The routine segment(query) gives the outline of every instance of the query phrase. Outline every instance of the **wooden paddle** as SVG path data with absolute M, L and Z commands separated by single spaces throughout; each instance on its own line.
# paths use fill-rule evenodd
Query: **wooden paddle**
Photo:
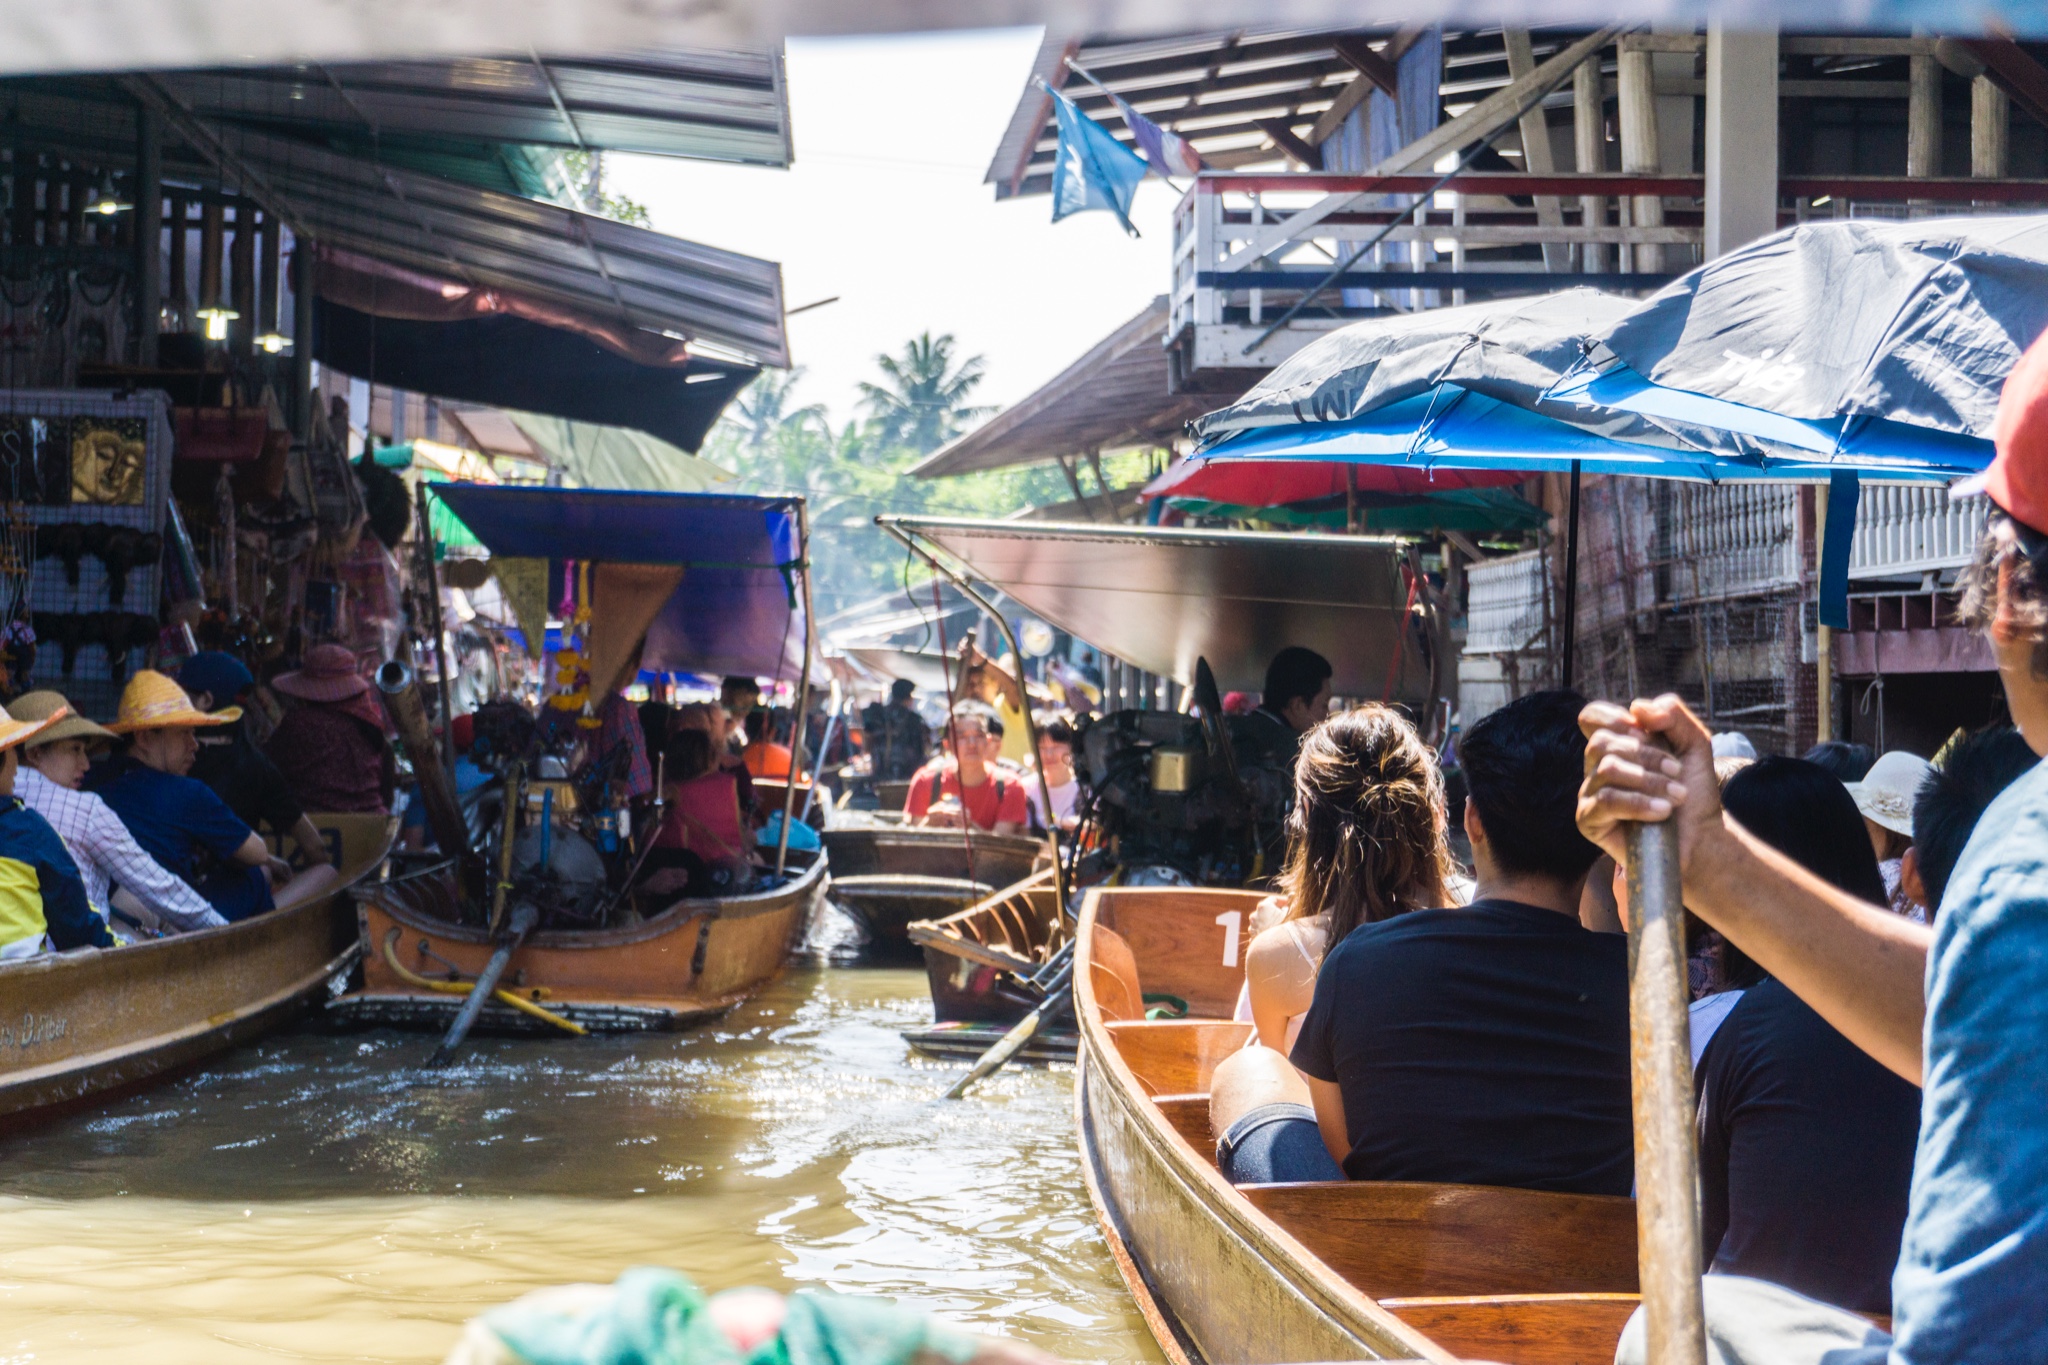
M 1674 821 L 1630 825 L 1627 834 L 1630 1003 L 1639 1278 L 1648 1360 L 1658 1365 L 1705 1365 L 1698 1160 L 1688 1014 L 1689 988 L 1684 940 L 1677 825 Z
M 507 931 L 502 936 L 443 1040 L 426 1065 L 437 1069 L 450 1063 L 479 1016 L 484 1004 L 491 998 L 512 956 L 537 924 L 538 911 L 531 902 L 521 901 L 512 910 Z
M 981 1056 L 970 1070 L 944 1094 L 945 1099 L 960 1099 L 977 1082 L 1001 1068 L 1032 1039 L 1044 1023 L 1056 1017 L 1072 1005 L 1072 945 L 1071 941 L 1054 960 L 1060 964 L 1056 973 L 1047 984 L 1045 999 Z

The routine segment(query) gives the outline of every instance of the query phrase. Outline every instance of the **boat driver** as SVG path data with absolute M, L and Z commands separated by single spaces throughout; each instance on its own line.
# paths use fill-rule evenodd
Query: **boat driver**
M 1268 665 L 1260 706 L 1251 711 L 1243 728 L 1237 733 L 1237 742 L 1286 757 L 1281 767 L 1292 772 L 1294 756 L 1298 754 L 1302 735 L 1328 717 L 1332 695 L 1333 666 L 1321 654 L 1302 646 L 1288 646 L 1277 653 Z

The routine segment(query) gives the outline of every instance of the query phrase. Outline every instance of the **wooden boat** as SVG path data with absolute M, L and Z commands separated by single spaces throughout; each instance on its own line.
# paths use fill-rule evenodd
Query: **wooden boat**
M 383 815 L 313 814 L 341 872 L 341 886 L 327 897 L 230 925 L 107 950 L 83 950 L 0 964 L 0 1124 L 35 1117 L 45 1110 L 141 1083 L 272 1029 L 318 997 L 355 959 L 357 939 L 347 889 L 374 873 L 384 862 L 396 833 L 397 822 Z
M 874 940 L 884 943 L 907 944 L 907 928 L 912 921 L 938 919 L 962 909 L 1031 874 L 1050 853 L 1044 841 L 1019 835 L 911 827 L 896 820 L 875 819 L 875 813 L 838 811 L 822 836 L 833 868 L 832 896 L 864 923 Z
M 1059 909 L 1052 868 L 1048 867 L 956 913 L 934 921 L 915 921 L 906 928 L 909 940 L 922 949 L 933 1001 L 934 1023 L 929 1027 L 904 1031 L 902 1037 L 919 1049 L 942 1057 L 978 1057 L 1037 1004 L 1039 999 L 1018 979 L 1035 974 L 1070 939 Z M 1024 1055 L 1033 1060 L 1072 1060 L 1078 1036 L 1069 1028 L 1047 1028 L 1033 1038 Z
M 1511 1365 L 1606 1365 L 1637 1298 L 1636 1222 L 1633 1200 L 1461 1185 L 1354 1182 L 1232 1187 L 1216 1170 L 1206 1091 L 1217 1063 L 1244 1044 L 1252 1026 L 1229 1019 L 1242 978 L 1240 933 L 1257 897 L 1250 892 L 1173 889 L 1101 889 L 1088 896 L 1077 932 L 1076 1008 L 1081 1039 L 1076 1101 L 1084 1175 L 1119 1268 L 1165 1354 L 1176 1365 L 1229 1365 L 1387 1358 L 1445 1362 L 1471 1357 Z M 1146 1021 L 1137 1003 L 1139 990 L 1173 993 L 1191 1005 L 1186 1020 Z
M 615 927 L 535 932 L 512 956 L 500 987 L 594 1032 L 619 1032 L 677 1029 L 716 1017 L 740 1003 L 780 972 L 824 891 L 827 874 L 822 856 L 790 851 L 791 880 L 778 887 L 723 899 L 681 899 L 637 923 Z M 331 1011 L 342 1023 L 445 1029 L 464 1002 L 464 995 L 437 991 L 421 982 L 472 982 L 494 950 L 490 933 L 480 926 L 455 922 L 455 887 L 445 872 L 393 880 L 367 889 L 357 898 L 363 985 L 332 1003 Z M 553 1026 L 495 1000 L 485 1005 L 477 1028 L 502 1033 L 554 1032 Z

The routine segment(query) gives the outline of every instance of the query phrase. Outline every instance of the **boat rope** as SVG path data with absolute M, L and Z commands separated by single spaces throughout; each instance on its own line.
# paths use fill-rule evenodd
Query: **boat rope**
M 1415 603 L 1420 576 L 1412 565 L 1404 560 L 1401 565 L 1402 573 L 1407 582 L 1406 595 L 1401 620 L 1396 636 L 1395 646 L 1381 700 L 1383 704 L 1390 702 L 1397 684 L 1402 663 L 1406 635 Z

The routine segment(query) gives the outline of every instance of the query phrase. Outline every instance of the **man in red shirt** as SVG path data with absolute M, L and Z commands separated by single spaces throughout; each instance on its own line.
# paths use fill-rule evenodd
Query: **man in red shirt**
M 988 705 L 972 701 L 957 703 L 951 714 L 944 744 L 947 754 L 925 765 L 911 778 L 904 809 L 913 824 L 935 827 L 959 827 L 963 813 L 978 828 L 1000 834 L 1022 834 L 1029 816 L 1024 784 L 1016 774 L 996 767 L 1002 740 L 1002 724 Z

